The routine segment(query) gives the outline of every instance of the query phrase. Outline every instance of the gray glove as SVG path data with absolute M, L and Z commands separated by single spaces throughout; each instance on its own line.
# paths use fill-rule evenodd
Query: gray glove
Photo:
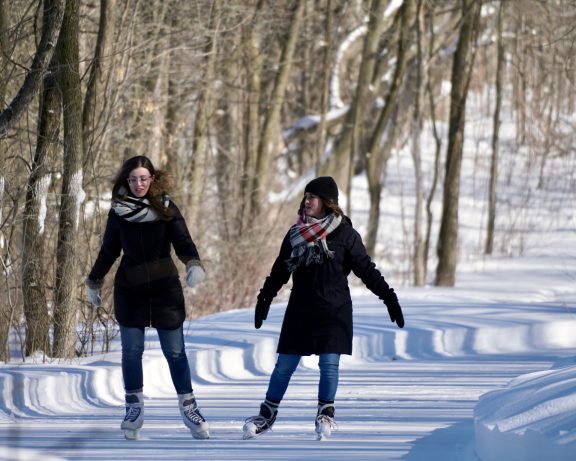
M 103 284 L 103 280 L 92 280 L 88 278 L 86 280 L 87 291 L 91 302 L 95 307 L 99 307 L 102 305 L 101 292 L 101 288 Z
M 192 260 L 187 263 L 186 268 L 187 268 L 186 275 L 186 282 L 189 287 L 192 288 L 196 287 L 199 284 L 205 279 L 205 272 L 201 264 L 196 260 Z

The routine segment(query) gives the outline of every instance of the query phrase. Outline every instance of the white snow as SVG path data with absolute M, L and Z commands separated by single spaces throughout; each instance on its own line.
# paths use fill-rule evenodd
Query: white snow
M 75 199 L 74 205 L 75 207 L 75 229 L 78 229 L 80 220 L 80 211 L 81 205 L 84 201 L 86 197 L 85 191 L 84 191 L 82 186 L 83 182 L 83 173 L 82 169 L 78 169 L 71 177 L 70 182 L 70 193 Z
M 180 419 L 169 373 L 154 330 L 148 330 L 144 362 L 146 407 L 146 420 L 141 441 L 125 441 L 118 427 L 124 411 L 118 340 L 113 341 L 111 352 L 66 362 L 41 363 L 40 358 L 12 362 L 0 368 L 0 460 L 48 459 L 130 460 L 233 459 L 347 459 L 474 461 L 542 461 L 571 460 L 576 452 L 576 314 L 576 232 L 561 226 L 546 231 L 546 236 L 525 256 L 513 258 L 494 257 L 476 265 L 463 265 L 455 288 L 397 288 L 406 316 L 406 328 L 401 330 L 389 321 L 385 308 L 373 295 L 356 284 L 353 288 L 355 311 L 354 355 L 343 357 L 337 404 L 338 429 L 328 442 L 315 442 L 313 432 L 318 374 L 315 357 L 305 358 L 293 378 L 273 431 L 253 441 L 241 441 L 243 419 L 257 412 L 275 362 L 275 347 L 286 303 L 275 303 L 261 330 L 253 329 L 253 307 L 208 316 L 185 324 L 186 338 L 195 391 L 204 412 L 213 427 L 210 441 L 193 441 Z
M 576 457 L 576 227 L 574 178 L 574 155 L 549 158 L 543 188 L 537 188 L 538 172 L 532 155 L 503 141 L 495 256 L 483 256 L 481 250 L 485 237 L 489 129 L 480 111 L 470 109 L 471 122 L 467 125 L 460 212 L 460 257 L 455 288 L 408 287 L 410 260 L 403 255 L 413 233 L 413 166 L 409 150 L 395 154 L 388 167 L 377 250 L 379 266 L 398 293 L 407 323 L 403 330 L 392 324 L 382 303 L 351 276 L 354 305 L 354 355 L 342 357 L 336 416 L 338 427 L 329 441 L 316 442 L 314 432 L 318 377 L 316 357 L 304 358 L 294 376 L 273 431 L 251 441 L 241 440 L 243 420 L 257 412 L 275 362 L 275 351 L 286 302 L 278 298 L 261 330 L 253 328 L 253 306 L 212 315 L 185 324 L 186 343 L 196 396 L 212 430 L 212 437 L 205 441 L 193 440 L 180 419 L 169 373 L 154 330 L 148 330 L 144 366 L 146 418 L 140 441 L 125 441 L 119 427 L 124 412 L 119 339 L 113 340 L 109 352 L 69 361 L 47 361 L 36 355 L 23 362 L 17 358 L 18 336 L 13 334 L 14 361 L 0 366 L 0 460 L 291 460 L 516 461 L 574 461 Z M 368 205 L 365 176 L 353 180 L 351 197 L 353 223 L 363 233 L 366 229 Z M 433 156 L 424 148 L 425 188 L 429 188 Z M 502 135 L 514 140 L 509 123 L 503 123 Z M 433 275 L 435 264 L 432 248 L 428 274 Z M 422 146 L 434 146 L 434 140 L 423 138 Z M 438 219 L 440 190 L 433 211 Z M 290 191 L 304 187 L 302 181 Z
M 45 221 L 47 213 L 47 201 L 48 191 L 51 181 L 51 174 L 47 174 L 42 177 L 38 181 L 36 185 L 36 192 L 35 196 L 38 203 L 38 229 L 40 235 L 44 234 L 45 225 Z

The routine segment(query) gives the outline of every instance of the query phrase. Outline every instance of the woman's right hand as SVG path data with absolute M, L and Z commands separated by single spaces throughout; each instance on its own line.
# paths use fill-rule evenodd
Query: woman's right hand
M 102 302 L 100 288 L 92 288 L 88 287 L 87 289 L 90 300 L 92 304 L 96 307 L 100 307 L 102 304 Z
M 102 304 L 101 293 L 101 289 L 103 284 L 103 280 L 94 280 L 87 278 L 85 283 L 86 283 L 88 293 L 91 303 L 96 307 L 100 307 Z

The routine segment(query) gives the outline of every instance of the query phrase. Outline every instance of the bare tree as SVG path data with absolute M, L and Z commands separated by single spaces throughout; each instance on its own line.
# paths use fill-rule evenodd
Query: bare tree
M 90 64 L 90 72 L 85 94 L 82 117 L 83 139 L 84 166 L 90 164 L 98 147 L 97 141 L 102 141 L 102 136 L 99 136 L 98 130 L 102 130 L 107 100 L 106 93 L 112 69 L 110 65 L 114 33 L 116 0 L 100 0 L 100 12 L 99 27 L 94 56 Z
M 29 177 L 25 204 L 23 225 L 22 262 L 22 290 L 27 329 L 25 354 L 29 355 L 37 351 L 50 355 L 49 329 L 51 320 L 48 310 L 46 291 L 47 280 L 44 263 L 45 238 L 48 191 L 52 180 L 51 168 L 59 150 L 59 133 L 61 117 L 61 94 L 57 84 L 57 54 L 55 54 L 44 79 L 39 114 L 39 125 L 35 152 L 31 173 Z
M 424 91 L 426 86 L 424 80 L 426 76 L 424 61 L 425 54 L 423 50 L 424 22 L 424 10 L 422 0 L 418 0 L 417 13 L 416 12 L 417 24 L 416 30 L 417 34 L 416 44 L 417 48 L 417 57 L 415 67 L 415 97 L 412 121 L 412 155 L 414 163 L 415 179 L 415 193 L 416 197 L 414 221 L 414 242 L 413 265 L 413 277 L 415 286 L 424 286 L 426 279 L 426 258 L 424 240 L 422 235 L 423 219 L 424 189 L 423 181 L 421 141 L 423 118 L 422 103 Z
M 458 210 L 460 187 L 460 175 L 462 161 L 466 106 L 466 102 L 475 54 L 475 43 L 479 22 L 481 6 L 481 0 L 462 0 L 461 4 L 462 16 L 462 23 L 457 48 L 453 59 L 448 142 L 443 198 L 443 208 L 437 249 L 438 257 L 438 263 L 436 271 L 436 286 L 453 286 L 455 282 L 455 275 L 458 256 Z
M 366 240 L 366 248 L 369 254 L 374 254 L 380 211 L 380 199 L 382 187 L 381 174 L 384 159 L 382 153 L 381 141 L 385 130 L 392 116 L 394 106 L 396 102 L 404 76 L 408 60 L 408 49 L 410 45 L 409 39 L 412 24 L 415 18 L 415 8 L 416 4 L 414 0 L 406 0 L 399 11 L 400 21 L 400 32 L 397 49 L 395 70 L 386 96 L 384 105 L 380 113 L 375 127 L 370 137 L 366 155 L 367 174 L 370 199 L 370 207 L 368 228 Z
M 198 97 L 193 143 L 193 153 L 190 182 L 191 182 L 188 216 L 192 223 L 196 223 L 199 212 L 200 199 L 205 188 L 206 162 L 210 134 L 209 129 L 209 121 L 213 107 L 213 90 L 215 71 L 215 65 L 217 57 L 218 37 L 220 33 L 221 9 L 221 0 L 213 0 L 209 26 L 210 36 L 205 46 L 204 51 L 206 63 L 205 67 L 204 84 Z
M 80 205 L 83 200 L 82 139 L 82 98 L 79 68 L 79 43 L 78 14 L 79 0 L 68 0 L 58 45 L 58 62 L 60 69 L 58 81 L 62 94 L 62 100 L 64 136 L 64 152 L 62 186 L 59 214 L 59 228 L 56 258 L 57 262 L 54 313 L 54 336 L 53 355 L 57 357 L 71 357 L 75 355 L 78 276 L 77 272 L 78 262 L 77 246 Z
M 8 56 L 10 56 L 10 48 L 11 42 L 8 30 L 8 20 L 7 16 L 8 6 L 6 0 L 0 0 L 0 101 L 4 101 L 7 93 L 8 73 Z M 5 296 L 0 296 L 0 360 L 5 361 L 9 360 L 8 336 L 10 325 L 10 311 L 8 303 Z M 5 182 L 6 160 L 7 150 L 5 141 L 0 138 L 0 223 L 3 223 L 3 213 Z M 0 251 L 3 253 L 5 242 L 4 230 L 0 228 Z M 6 269 L 0 265 L 0 274 L 6 274 Z
M 40 87 L 44 73 L 49 64 L 51 58 L 59 35 L 64 13 L 65 0 L 44 0 L 43 5 L 44 10 L 41 39 L 39 43 L 29 72 L 28 72 L 20 89 L 9 105 L 0 113 L 0 139 L 4 137 L 7 131 L 10 127 L 26 109 L 28 105 L 37 93 Z M 2 8 L 2 15 L 6 14 L 9 8 Z
M 255 172 L 252 181 L 250 208 L 250 217 L 255 218 L 260 216 L 263 193 L 266 186 L 269 174 L 269 157 L 274 134 L 278 128 L 280 113 L 286 90 L 294 52 L 303 20 L 303 14 L 306 0 L 297 0 L 291 20 L 289 30 L 283 47 L 278 69 L 269 102 L 267 104 L 261 134 L 259 138 Z
M 489 194 L 488 213 L 487 232 L 485 250 L 485 254 L 492 254 L 494 245 L 494 239 L 496 215 L 497 193 L 497 186 L 499 155 L 499 143 L 500 115 L 502 102 L 503 80 L 503 73 L 505 62 L 503 38 L 502 33 L 504 8 L 506 2 L 501 2 L 498 14 L 497 27 L 497 57 L 495 83 L 495 105 L 493 117 L 492 152 L 489 186 Z

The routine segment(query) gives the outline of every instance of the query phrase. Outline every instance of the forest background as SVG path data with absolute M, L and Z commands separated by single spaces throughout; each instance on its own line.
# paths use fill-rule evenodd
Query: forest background
M 528 157 L 527 169 L 541 172 L 539 187 L 546 183 L 546 161 L 554 157 L 574 158 L 575 0 L 150 0 L 0 0 L 0 360 L 9 361 L 9 332 L 19 335 L 23 359 L 38 352 L 44 357 L 69 358 L 104 350 L 117 332 L 112 313 L 112 275 L 106 279 L 103 309 L 90 307 L 83 283 L 99 248 L 109 206 L 111 182 L 122 161 L 133 155 L 148 155 L 158 168 L 169 170 L 178 185 L 171 196 L 185 215 L 209 276 L 201 288 L 186 292 L 189 318 L 250 305 L 269 269 L 286 229 L 293 221 L 305 182 L 316 175 L 332 175 L 338 180 L 346 213 L 355 199 L 350 178 L 361 173 L 367 177 L 370 200 L 368 225 L 361 232 L 368 251 L 387 274 L 404 284 L 456 286 L 456 267 L 462 255 L 458 245 L 461 158 L 490 151 L 491 177 L 485 185 L 486 207 L 480 217 L 487 233 L 475 256 L 522 253 L 524 246 L 510 244 L 514 229 L 498 227 L 500 166 L 513 165 L 520 153 Z M 389 248 L 381 229 L 380 202 L 386 198 L 386 181 L 395 176 L 386 166 L 391 155 L 411 155 L 416 181 L 398 213 L 405 216 L 402 248 Z M 486 140 L 473 151 L 464 151 L 466 120 L 476 115 L 465 111 L 468 97 L 475 97 L 494 122 L 486 128 Z M 502 111 L 511 113 L 516 135 L 514 142 L 500 143 Z M 425 164 L 420 156 L 423 143 L 435 145 L 435 162 Z M 530 201 L 530 187 L 516 206 Z M 523 174 L 511 166 L 507 174 Z

